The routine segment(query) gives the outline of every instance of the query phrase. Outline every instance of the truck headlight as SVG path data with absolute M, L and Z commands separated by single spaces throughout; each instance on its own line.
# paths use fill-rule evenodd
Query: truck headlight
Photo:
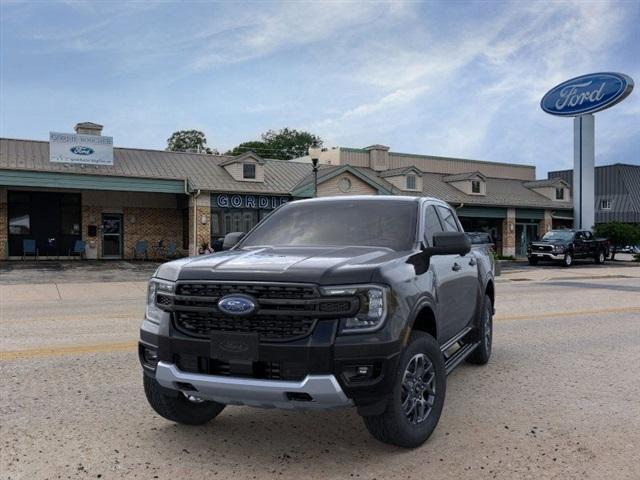
M 560 245 L 556 246 L 555 247 L 555 251 L 561 253 L 563 253 L 565 249 L 564 246 Z
M 146 318 L 151 321 L 159 324 L 160 322 L 167 313 L 158 306 L 158 294 L 164 294 L 171 295 L 174 293 L 175 283 L 163 280 L 153 278 L 149 281 L 148 290 L 146 312 Z
M 377 330 L 382 327 L 386 317 L 387 312 L 389 291 L 387 287 L 375 285 L 361 285 L 356 286 L 347 286 L 325 287 L 321 288 L 322 295 L 331 296 L 358 296 L 360 301 L 360 307 L 358 312 L 355 317 L 341 319 L 340 333 L 350 334 L 351 333 L 363 333 Z

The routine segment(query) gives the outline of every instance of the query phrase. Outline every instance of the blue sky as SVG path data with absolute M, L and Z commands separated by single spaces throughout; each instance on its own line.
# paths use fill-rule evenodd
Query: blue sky
M 22 2 L 1 0 L 0 136 L 48 140 L 48 131 L 70 131 L 79 120 L 105 124 L 104 135 L 112 135 L 117 146 L 163 148 L 174 130 L 196 128 L 205 131 L 210 145 L 223 151 L 243 141 L 257 139 L 262 131 L 286 127 L 309 130 L 323 137 L 326 146 L 362 147 L 379 142 L 396 151 L 537 165 L 539 178 L 549 170 L 572 166 L 572 120 L 550 116 L 539 108 L 539 99 L 549 88 L 566 79 L 594 71 L 620 71 L 640 82 L 640 1 L 475 2 L 192 2 L 42 1 Z M 596 164 L 640 162 L 640 86 L 617 106 L 596 115 Z

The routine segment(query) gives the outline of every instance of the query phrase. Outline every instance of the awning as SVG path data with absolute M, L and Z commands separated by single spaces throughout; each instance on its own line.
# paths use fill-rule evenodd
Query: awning
M 184 193 L 185 185 L 184 180 L 160 179 L 133 177 L 80 174 L 19 170 L 0 170 L 0 185 L 5 186 L 60 188 L 67 188 L 93 190 L 102 190 L 136 192 L 172 193 L 177 194 Z

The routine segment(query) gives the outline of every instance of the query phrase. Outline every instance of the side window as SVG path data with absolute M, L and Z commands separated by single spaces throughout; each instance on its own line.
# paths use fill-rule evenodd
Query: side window
M 425 220 L 425 235 L 428 246 L 433 246 L 433 237 L 434 233 L 443 231 L 441 223 L 435 210 L 434 206 L 430 205 L 426 207 Z
M 593 240 L 593 237 L 591 232 L 584 232 L 584 239 L 588 241 Z
M 577 241 L 581 241 L 584 240 L 584 234 L 581 232 L 577 232 L 575 236 L 575 240 Z
M 437 206 L 438 212 L 441 219 L 444 231 L 451 232 L 456 232 L 460 231 L 460 229 L 453 213 L 450 209 L 441 206 Z

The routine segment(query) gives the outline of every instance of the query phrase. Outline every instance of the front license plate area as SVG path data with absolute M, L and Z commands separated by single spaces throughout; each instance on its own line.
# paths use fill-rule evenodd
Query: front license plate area
M 221 332 L 212 334 L 211 339 L 211 358 L 228 361 L 236 360 L 248 362 L 253 361 L 257 361 L 259 356 L 259 338 L 257 333 L 244 333 Z

